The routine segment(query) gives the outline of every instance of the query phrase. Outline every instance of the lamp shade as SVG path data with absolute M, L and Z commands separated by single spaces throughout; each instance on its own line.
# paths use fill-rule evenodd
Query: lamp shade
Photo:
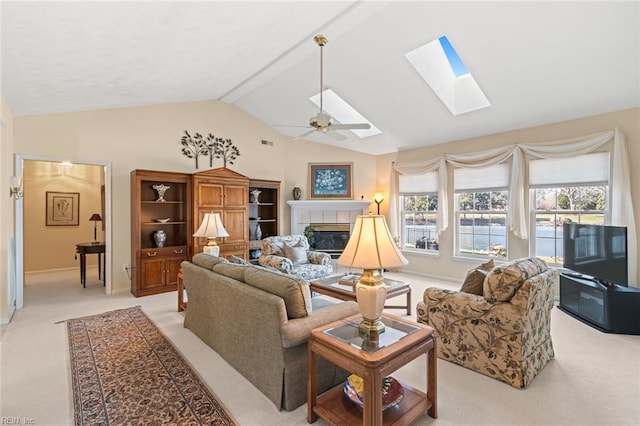
M 97 213 L 93 213 L 89 220 L 92 221 L 102 221 L 101 215 Z
M 374 269 L 392 268 L 408 264 L 408 260 L 401 253 L 392 238 L 383 215 L 359 215 L 356 219 L 353 231 L 349 240 L 341 256 L 337 260 L 337 264 L 351 268 Z
M 229 236 L 222 223 L 219 213 L 206 213 L 200 226 L 197 230 L 193 235 L 195 237 L 204 237 L 208 238 L 225 237 Z

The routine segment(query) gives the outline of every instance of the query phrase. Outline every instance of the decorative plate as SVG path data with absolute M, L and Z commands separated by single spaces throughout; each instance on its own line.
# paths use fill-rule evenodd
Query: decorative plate
M 382 384 L 382 409 L 385 410 L 396 405 L 401 402 L 404 396 L 404 390 L 402 386 L 395 378 L 389 376 L 384 378 Z M 345 381 L 343 388 L 345 395 L 354 403 L 361 407 L 363 406 L 363 380 L 358 376 L 352 373 Z
M 160 219 L 155 219 L 156 222 L 165 223 L 171 220 L 169 219 L 171 218 L 158 218 Z

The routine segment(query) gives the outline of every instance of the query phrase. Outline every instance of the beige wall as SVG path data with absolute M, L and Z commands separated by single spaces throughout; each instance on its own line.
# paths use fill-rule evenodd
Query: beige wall
M 635 165 L 640 163 L 640 109 L 633 109 L 509 132 L 432 146 L 377 157 L 378 184 L 388 195 L 390 171 L 392 161 L 410 163 L 428 160 L 447 153 L 451 154 L 477 152 L 496 147 L 517 143 L 532 143 L 561 140 L 619 128 L 626 136 L 630 156 L 632 193 L 637 229 L 640 229 L 640 173 Z M 434 256 L 423 254 L 405 253 L 410 262 L 405 269 L 424 274 L 462 279 L 471 265 L 478 264 L 477 260 L 454 258 L 454 227 L 450 213 L 449 228 L 440 235 L 440 256 Z M 519 239 L 510 233 L 507 241 L 511 259 L 528 256 L 529 241 Z M 453 212 L 453 190 L 450 184 L 449 191 L 449 212 Z M 386 213 L 388 204 L 384 203 L 381 207 Z M 636 261 L 640 262 L 640 253 L 636 253 Z M 452 171 L 449 170 L 449 181 L 452 182 Z
M 4 321 L 8 320 L 9 310 L 8 292 L 9 288 L 9 241 L 14 235 L 14 199 L 7 196 L 10 181 L 10 177 L 14 175 L 13 157 L 14 149 L 14 137 L 13 133 L 14 125 L 14 121 L 11 112 L 2 97 L 0 97 L 0 117 L 6 126 L 0 129 L 0 188 L 4 190 L 0 192 L 0 320 Z
M 289 211 L 284 201 L 292 198 L 291 192 L 294 186 L 301 186 L 306 198 L 308 162 L 349 161 L 354 162 L 354 192 L 357 199 L 361 194 L 370 199 L 374 191 L 376 161 L 374 156 L 286 137 L 234 106 L 215 101 L 189 103 L 20 117 L 15 118 L 15 153 L 67 159 L 75 163 L 112 163 L 112 228 L 113 262 L 111 274 L 113 291 L 128 290 L 131 284 L 121 265 L 130 263 L 130 172 L 134 169 L 152 169 L 192 173 L 196 171 L 194 161 L 181 154 L 180 138 L 185 130 L 230 138 L 242 154 L 229 168 L 248 177 L 282 181 L 282 212 L 281 232 L 286 233 L 289 228 Z M 200 158 L 200 170 L 209 169 L 208 158 Z M 273 146 L 261 144 L 262 138 L 274 142 Z M 222 167 L 222 160 L 214 160 L 212 167 Z
M 101 202 L 101 187 L 104 175 L 102 166 L 74 164 L 71 168 L 61 168 L 57 162 L 39 161 L 28 160 L 23 163 L 24 211 L 24 270 L 28 272 L 66 268 L 78 268 L 79 262 L 75 257 L 75 243 L 93 241 L 94 225 L 89 219 L 94 212 L 102 215 Z M 79 193 L 79 213 L 77 226 L 46 226 L 46 191 Z M 105 241 L 101 222 L 97 222 L 97 237 L 99 241 Z M 97 255 L 89 255 L 87 259 L 87 265 L 97 265 Z
M 9 153 L 67 159 L 75 163 L 110 163 L 112 167 L 112 219 L 113 269 L 111 273 L 114 291 L 126 291 L 131 286 L 126 273 L 122 272 L 122 264 L 130 263 L 130 204 L 129 173 L 136 168 L 186 172 L 195 172 L 194 161 L 181 154 L 179 140 L 184 131 L 208 133 L 233 140 L 242 154 L 230 168 L 249 177 L 282 181 L 281 233 L 289 232 L 289 210 L 284 201 L 292 198 L 291 191 L 295 185 L 303 188 L 303 198 L 308 198 L 308 162 L 354 162 L 354 198 L 371 199 L 375 191 L 383 191 L 386 199 L 381 206 L 382 213 L 387 213 L 390 166 L 391 161 L 412 162 L 428 159 L 446 153 L 473 152 L 517 142 L 550 141 L 593 133 L 619 126 L 627 137 L 632 164 L 640 162 L 640 110 L 636 109 L 566 122 L 433 146 L 376 157 L 334 147 L 288 138 L 234 106 L 215 101 L 189 103 L 20 117 L 14 117 L 14 147 Z M 452 229 L 441 235 L 441 254 L 437 259 L 409 254 L 409 270 L 434 275 L 460 278 L 473 262 L 453 259 Z M 526 256 L 528 247 L 527 243 L 511 237 L 509 241 L 512 257 Z M 634 204 L 640 206 L 640 186 L 632 183 Z M 2 218 L 2 228 L 12 230 L 12 218 Z M 209 169 L 208 159 L 201 158 L 200 170 Z M 261 145 L 262 138 L 274 142 L 273 146 Z M 636 171 L 632 171 L 632 182 L 637 182 L 639 177 Z M 222 160 L 214 160 L 213 167 L 222 167 Z M 3 150 L 5 149 L 4 138 L 9 129 L 3 129 Z M 81 235 L 93 235 L 88 229 Z M 3 250 L 8 242 L 2 238 Z M 640 224 L 640 218 L 636 209 L 636 219 Z M 3 205 L 11 206 L 4 198 Z M 2 180 L 8 179 L 3 172 Z

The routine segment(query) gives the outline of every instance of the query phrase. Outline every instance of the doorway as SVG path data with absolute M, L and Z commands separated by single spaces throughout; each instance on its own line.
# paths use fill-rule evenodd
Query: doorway
M 48 238 L 70 238 L 71 248 L 69 241 L 63 240 L 61 244 L 65 245 L 65 250 L 74 250 L 73 241 L 77 243 L 93 240 L 98 227 L 104 227 L 104 236 L 106 264 L 104 269 L 105 277 L 104 294 L 111 295 L 111 275 L 112 271 L 111 248 L 111 163 L 84 161 L 69 163 L 57 158 L 17 154 L 15 158 L 15 168 L 16 176 L 23 177 L 23 192 L 27 193 L 31 188 L 37 194 L 38 202 L 31 202 L 25 205 L 24 198 L 15 204 L 15 254 L 16 278 L 10 285 L 16 286 L 8 292 L 15 295 L 15 300 L 9 305 L 21 310 L 24 305 L 24 292 L 26 261 L 25 250 L 43 249 L 33 245 L 41 243 L 39 238 L 35 244 L 32 229 L 26 234 L 25 226 L 41 226 L 49 232 Z M 46 183 L 39 183 L 40 187 L 30 185 L 30 182 L 39 182 L 46 178 L 45 173 L 51 173 L 50 180 L 58 179 L 60 190 L 68 195 L 70 201 L 78 201 L 78 206 L 71 206 L 76 209 L 78 225 L 74 227 L 75 221 L 69 227 L 52 225 L 45 216 L 47 212 L 46 198 L 51 196 L 45 192 Z M 100 223 L 88 221 L 95 213 L 100 214 L 102 219 Z M 97 186 L 95 179 L 87 178 L 87 170 L 99 176 Z M 24 172 L 31 173 L 32 170 L 38 170 L 39 175 L 35 179 Z M 40 210 L 34 219 L 33 212 L 25 210 L 30 208 Z M 41 262 L 42 268 L 51 267 L 51 263 Z M 55 244 L 49 244 L 52 250 L 56 250 Z M 75 165 L 79 172 L 71 171 Z M 42 245 L 47 245 L 44 236 Z M 60 165 L 67 163 L 68 169 Z M 73 266 L 79 264 L 74 260 Z M 65 228 L 70 231 L 65 234 Z M 84 199 L 81 193 L 85 193 Z

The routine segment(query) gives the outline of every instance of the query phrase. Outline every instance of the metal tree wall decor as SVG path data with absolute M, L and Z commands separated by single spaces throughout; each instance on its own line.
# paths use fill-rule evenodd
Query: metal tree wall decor
M 228 138 L 223 140 L 222 138 L 216 138 L 214 154 L 216 158 L 223 158 L 223 167 L 227 168 L 226 167 L 228 161 L 230 164 L 234 164 L 233 160 L 237 159 L 238 156 L 240 156 L 240 152 L 238 148 L 234 145 L 232 143 L 231 139 Z
M 181 137 L 182 151 L 183 155 L 195 159 L 195 166 L 198 170 L 198 157 L 202 155 L 209 155 L 209 166 L 213 167 L 213 158 L 223 158 L 223 167 L 227 168 L 227 163 L 234 164 L 233 160 L 240 156 L 240 151 L 232 142 L 230 138 L 225 139 L 217 137 L 210 133 L 205 137 L 199 133 L 195 133 L 192 137 L 185 129 L 185 135 Z

